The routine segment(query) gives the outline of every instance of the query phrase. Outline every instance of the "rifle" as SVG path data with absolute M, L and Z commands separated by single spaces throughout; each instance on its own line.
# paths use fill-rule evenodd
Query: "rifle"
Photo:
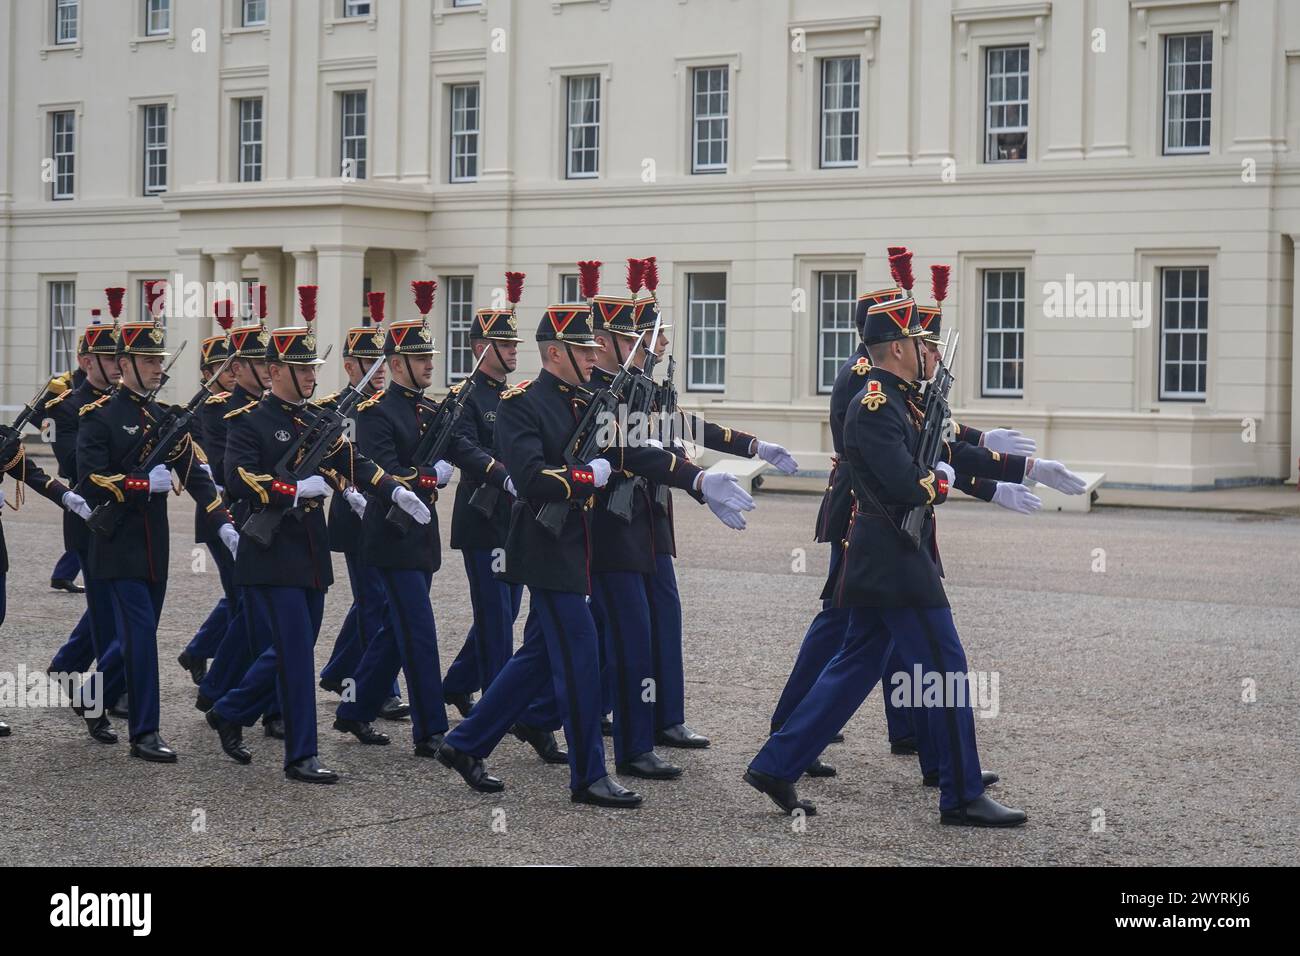
M 662 318 L 657 313 L 656 321 L 640 374 L 634 374 L 628 391 L 626 404 L 629 423 L 638 420 L 634 416 L 640 416 L 639 421 L 647 422 L 652 411 L 657 389 L 653 381 L 653 372 L 658 359 L 654 346 L 658 339 Z M 612 479 L 606 503 L 606 510 L 626 523 L 631 523 L 633 509 L 633 495 L 636 489 L 645 487 L 647 481 L 641 476 L 628 477 L 620 475 Z
M 675 372 L 675 356 L 670 355 L 665 379 L 658 387 L 656 393 L 656 401 L 661 419 L 675 423 L 677 411 L 678 393 L 674 380 Z M 654 504 L 660 513 L 666 514 L 669 500 L 669 488 L 661 484 L 655 486 Z M 674 429 L 670 427 L 670 437 Z
M 320 407 L 319 412 L 306 429 L 284 453 L 275 468 L 276 477 L 281 481 L 294 484 L 316 473 L 326 456 L 343 435 L 347 427 L 347 414 L 363 397 L 363 391 L 375 374 L 387 362 L 385 357 L 373 363 L 359 383 L 347 387 L 341 394 L 336 407 Z M 269 548 L 283 519 L 291 513 L 300 521 L 305 512 L 297 506 L 269 505 L 259 510 L 252 512 L 241 529 L 241 534 L 265 549 Z
M 941 456 L 944 435 L 950 415 L 948 399 L 954 380 L 949 365 L 956 353 L 961 333 L 956 330 L 944 347 L 941 361 L 933 379 L 926 388 L 923 409 L 924 417 L 915 462 L 923 468 L 933 471 Z M 901 523 L 901 530 L 920 548 L 928 515 L 932 512 L 928 505 L 917 505 L 910 509 Z
M 177 445 L 191 429 L 194 416 L 200 404 L 211 394 L 209 385 L 217 380 L 214 375 L 207 384 L 203 385 L 185 406 L 173 406 L 156 422 L 145 430 L 123 461 L 123 471 L 127 473 L 147 473 L 160 464 L 164 464 Z M 94 533 L 111 538 L 118 530 L 125 513 L 124 505 L 113 501 L 98 504 L 86 520 L 87 527 Z M 173 356 L 163 373 L 163 383 L 184 348 L 185 342 Z M 153 401 L 162 385 L 150 392 L 145 402 Z M 232 359 L 228 357 L 216 374 L 222 374 Z
M 45 402 L 66 390 L 59 377 L 52 377 L 41 389 L 23 408 L 12 424 L 8 425 L 0 423 L 0 464 L 7 462 L 16 452 L 16 446 L 21 445 L 23 439 L 22 432 Z
M 623 403 L 634 374 L 631 370 L 631 361 L 643 337 L 643 332 L 612 382 L 606 387 L 591 395 L 584 414 L 566 442 L 565 464 L 570 468 L 582 468 L 603 449 L 600 439 L 607 416 L 616 414 L 618 407 Z M 536 522 L 553 537 L 558 538 L 570 509 L 570 501 L 553 501 L 543 504 L 536 514 Z
M 444 457 L 456 425 L 463 411 L 465 403 L 475 386 L 474 376 L 487 353 L 484 349 L 469 375 L 458 391 L 449 392 L 435 408 L 432 419 L 423 430 L 420 441 L 415 450 L 412 463 L 416 468 L 429 468 Z M 405 535 L 413 521 L 412 517 L 396 505 L 391 505 L 385 519 L 397 528 L 401 535 Z

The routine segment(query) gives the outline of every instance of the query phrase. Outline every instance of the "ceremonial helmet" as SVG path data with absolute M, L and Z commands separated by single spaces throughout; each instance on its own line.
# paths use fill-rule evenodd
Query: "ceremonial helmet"
M 473 341 L 478 340 L 504 342 L 520 342 L 524 341 L 518 334 L 518 326 L 516 312 L 517 305 L 521 297 L 525 274 L 521 272 L 506 272 L 506 297 L 509 304 L 509 309 L 483 308 L 476 311 L 469 333 L 469 339 Z
M 581 297 L 587 300 L 587 304 L 560 304 L 548 306 L 534 336 L 537 342 L 553 341 L 561 344 L 589 348 L 599 348 L 594 338 L 591 303 L 599 293 L 599 261 L 584 261 L 578 263 L 579 268 Z
M 377 359 L 384 357 L 386 333 L 383 324 L 385 313 L 385 292 L 371 292 L 367 294 L 371 324 L 349 328 L 346 333 L 343 354 L 344 358 Z
M 440 353 L 435 347 L 434 338 L 427 317 L 434 304 L 437 286 L 436 280 L 418 280 L 410 282 L 413 298 L 421 318 L 396 321 L 391 322 L 384 346 L 384 353 L 390 356 L 431 355 Z
M 919 322 L 925 332 L 928 339 L 936 343 L 940 340 L 940 336 L 942 316 L 941 312 L 942 302 L 946 299 L 950 273 L 949 265 L 931 265 L 932 283 L 932 296 L 935 302 L 934 306 L 918 306 Z
M 281 327 L 270 332 L 270 341 L 266 351 L 267 361 L 293 366 L 319 366 L 325 362 L 317 356 L 317 341 L 313 324 L 316 320 L 318 287 L 314 285 L 302 285 L 297 288 L 300 312 L 305 325 Z

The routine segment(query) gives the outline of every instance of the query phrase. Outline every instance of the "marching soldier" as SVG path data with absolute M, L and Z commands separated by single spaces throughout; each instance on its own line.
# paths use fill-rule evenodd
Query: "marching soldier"
M 355 679 L 357 667 L 367 646 L 383 625 L 384 591 L 379 577 L 362 563 L 360 555 L 363 516 L 366 503 L 364 494 L 349 486 L 331 496 L 327 521 L 330 551 L 344 554 L 353 600 L 337 636 L 330 659 L 321 673 L 320 688 L 340 694 L 345 690 L 344 680 Z M 383 293 L 370 293 L 371 325 L 348 329 L 343 350 L 343 370 L 354 388 L 362 381 L 373 365 L 384 358 Z M 398 685 L 395 679 L 390 693 L 381 706 L 378 716 L 387 720 L 399 720 L 410 714 L 410 708 L 402 702 Z M 377 396 L 384 388 L 388 369 L 381 367 L 365 386 L 366 398 Z M 321 407 L 337 408 L 338 392 L 312 402 Z
M 662 746 L 690 749 L 707 748 L 711 741 L 685 723 L 685 684 L 682 645 L 682 624 L 681 605 L 673 563 L 676 555 L 671 491 L 665 507 L 654 505 L 655 570 L 647 580 L 652 619 L 654 678 L 656 683 L 655 722 L 655 742 Z M 697 419 L 698 433 L 692 439 L 710 449 L 741 458 L 759 457 L 785 474 L 794 474 L 798 464 L 783 446 L 763 441 L 748 433 Z M 643 260 L 642 280 L 651 297 L 639 303 L 637 331 L 652 335 L 658 316 L 657 296 L 658 274 L 655 256 Z M 658 342 L 646 344 L 662 356 L 668 348 L 670 324 L 662 323 Z M 739 527 L 744 527 L 744 516 L 736 515 Z M 656 409 L 661 415 L 677 411 Z
M 543 368 L 536 380 L 503 393 L 496 425 L 497 450 L 517 490 L 506 549 L 503 579 L 530 587 L 530 613 L 523 645 L 504 667 L 465 720 L 447 735 L 437 758 L 479 792 L 498 792 L 505 785 L 486 771 L 484 760 L 550 681 L 565 711 L 564 726 L 569 751 L 571 800 L 615 808 L 639 806 L 641 796 L 624 788 L 606 773 L 600 726 L 601 696 L 595 625 L 587 602 L 590 591 L 589 511 L 593 496 L 615 469 L 643 474 L 709 499 L 718 510 L 733 514 L 748 498 L 732 481 L 700 488 L 701 470 L 657 448 L 612 447 L 588 462 L 573 460 L 573 433 L 593 395 L 586 388 L 597 355 L 590 309 L 584 305 L 548 307 L 536 333 Z M 556 536 L 538 521 L 539 509 L 552 502 L 565 506 L 564 518 Z M 580 264 L 584 297 L 589 301 L 598 290 L 593 263 Z
M 364 744 L 387 744 L 390 739 L 370 726 L 400 669 L 406 674 L 416 755 L 434 758 L 448 728 L 430 590 L 433 575 L 441 566 L 441 545 L 436 511 L 437 490 L 450 480 L 453 464 L 500 489 L 508 476 L 504 467 L 459 434 L 453 433 L 445 459 L 427 464 L 415 459 L 417 449 L 438 408 L 423 397 L 432 380 L 436 347 L 426 318 L 433 305 L 436 282 L 424 280 L 412 283 L 420 319 L 391 322 L 385 342 L 390 384 L 383 392 L 357 406 L 357 442 L 359 451 L 426 504 L 430 518 L 403 530 L 388 519 L 388 508 L 381 505 L 366 509 L 362 522 L 362 562 L 379 578 L 386 601 L 383 625 L 369 644 L 356 671 L 355 697 L 340 704 L 334 728 L 355 735 Z M 372 311 L 377 303 L 382 317 L 382 299 L 372 298 Z
M 199 466 L 199 457 L 188 432 L 167 454 L 166 461 L 146 474 L 135 472 L 142 446 L 158 440 L 157 430 L 167 411 L 152 398 L 163 381 L 163 359 L 167 355 L 163 327 L 152 322 L 131 322 L 121 325 L 116 360 L 121 373 L 121 386 L 113 393 L 83 407 L 77 438 L 76 462 L 81 487 L 90 502 L 120 510 L 120 522 L 114 531 L 91 534 L 87 567 L 91 576 L 107 582 L 125 665 L 125 681 L 130 700 L 129 724 L 132 755 L 152 762 L 175 762 L 176 754 L 159 735 L 159 697 L 157 655 L 157 626 L 165 596 L 169 550 L 167 495 L 172 489 L 172 470 L 178 471 L 184 489 L 203 507 L 213 530 L 232 551 L 238 538 L 213 482 Z M 106 700 L 117 696 L 106 687 Z
M 450 546 L 461 551 L 470 590 L 473 622 L 466 640 L 443 680 L 444 699 L 465 717 L 472 711 L 474 690 L 486 690 L 514 651 L 513 630 L 522 600 L 523 586 L 497 578 L 494 571 L 505 548 L 515 490 L 508 476 L 501 491 L 462 470 L 455 497 Z M 458 427 L 462 439 L 490 454 L 494 446 L 495 423 L 507 377 L 517 366 L 518 335 L 516 310 L 525 277 L 523 273 L 506 272 L 506 290 L 509 309 L 484 308 L 477 311 L 468 336 L 478 366 Z M 559 711 L 548 687 L 511 730 L 514 735 L 530 745 L 546 763 L 567 763 L 567 753 L 555 742 L 554 731 L 560 727 Z M 491 499 L 480 506 L 472 503 L 476 496 Z M 463 383 L 453 387 L 458 393 Z
M 319 764 L 317 753 L 313 650 L 323 614 L 325 594 L 333 579 L 322 500 L 328 491 L 324 473 L 334 473 L 375 495 L 374 507 L 390 500 L 419 521 L 429 521 L 429 511 L 416 495 L 401 486 L 342 437 L 327 450 L 315 473 L 290 482 L 275 470 L 296 437 L 309 429 L 319 414 L 308 406 L 319 367 L 314 330 L 316 286 L 301 286 L 298 291 L 305 325 L 279 328 L 269 334 L 266 367 L 270 380 L 269 392 L 258 402 L 243 407 L 227 417 L 226 491 L 249 518 L 269 509 L 289 509 L 264 548 L 249 538 L 236 553 L 235 584 L 241 588 L 252 646 L 263 649 L 237 685 L 214 702 L 207 714 L 207 723 L 218 733 L 223 751 L 242 764 L 253 758 L 242 742 L 242 728 L 252 726 L 278 696 L 284 718 L 286 777 L 310 783 L 335 783 L 338 775 Z
M 51 572 L 50 588 L 76 594 L 84 593 L 84 587 L 76 583 L 76 578 L 82 567 L 75 551 L 65 548 Z M 50 417 L 49 409 L 63 395 L 80 387 L 86 379 L 85 373 L 79 366 L 54 378 L 51 385 L 57 382 L 61 388 L 36 410 L 34 420 L 45 421 Z M 78 627 L 89 641 L 89 621 L 87 615 L 83 615 Z M 77 335 L 76 354 L 79 358 L 84 352 L 84 335 Z M 60 469 L 59 477 L 75 482 L 75 475 L 64 475 Z M 99 309 L 91 309 L 92 316 L 100 315 Z
M 223 333 L 202 339 L 199 358 L 201 382 L 212 392 L 198 408 L 196 438 L 206 457 L 205 470 L 214 481 L 224 501 L 224 452 L 226 433 L 224 416 L 230 409 L 231 390 L 236 387 L 234 375 L 226 361 L 230 354 L 229 332 L 234 316 L 234 304 L 228 299 L 215 304 L 214 312 Z M 208 660 L 215 655 L 229 625 L 232 611 L 239 604 L 233 581 L 234 558 L 227 548 L 209 532 L 204 513 L 197 509 L 195 523 L 195 542 L 206 546 L 218 569 L 222 587 L 222 595 L 191 641 L 178 657 L 179 664 L 188 671 L 194 684 L 199 685 L 206 674 Z M 224 364 L 226 369 L 213 380 Z
M 76 454 L 77 433 L 81 409 L 105 396 L 116 387 L 121 377 L 116 361 L 117 335 L 116 320 L 120 314 L 125 288 L 111 288 L 105 290 L 113 323 L 102 324 L 99 309 L 91 309 L 91 323 L 78 338 L 77 351 L 78 370 L 84 373 L 83 383 L 71 391 L 65 391 L 47 403 L 46 412 L 53 429 L 53 449 L 61 477 L 74 486 L 77 481 Z M 111 674 L 121 669 L 121 649 L 116 637 L 110 596 L 106 586 L 96 585 L 89 571 L 88 556 L 90 533 L 83 519 L 66 512 L 63 519 L 63 546 L 76 555 L 83 572 L 87 608 L 73 632 L 51 661 L 48 670 L 53 673 L 81 673 L 89 670 L 96 657 L 101 658 L 101 668 Z

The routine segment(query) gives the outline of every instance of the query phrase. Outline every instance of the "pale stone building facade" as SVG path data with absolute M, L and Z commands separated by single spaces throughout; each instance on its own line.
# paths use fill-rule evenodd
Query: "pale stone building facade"
M 603 259 L 605 292 L 621 286 L 625 256 L 658 256 L 684 403 L 802 451 L 829 450 L 825 392 L 851 342 L 855 296 L 888 283 L 884 246 L 904 243 L 917 252 L 918 298 L 927 298 L 929 263 L 954 266 L 944 325 L 962 329 L 957 405 L 973 425 L 1016 424 L 1040 438 L 1046 453 L 1123 483 L 1177 487 L 1295 478 L 1300 448 L 1300 391 L 1295 386 L 1295 236 L 1300 234 L 1300 5 L 1278 0 L 482 0 L 0 0 L 0 403 L 16 405 L 66 359 L 71 339 L 109 285 L 127 285 L 130 315 L 141 310 L 141 281 L 179 273 L 186 282 L 260 282 L 269 286 L 273 325 L 293 321 L 292 287 L 319 284 L 322 342 L 338 345 L 343 327 L 360 321 L 365 288 L 389 293 L 389 314 L 410 315 L 409 280 L 438 278 L 437 334 L 447 358 L 443 381 L 465 368 L 464 327 L 472 308 L 489 304 L 506 268 L 527 272 L 520 327 L 531 328 L 545 304 L 570 297 L 576 259 Z M 192 340 L 171 389 L 179 398 L 195 387 L 197 340 L 211 323 L 178 315 L 167 320 L 174 339 Z M 526 348 L 520 376 L 537 368 Z

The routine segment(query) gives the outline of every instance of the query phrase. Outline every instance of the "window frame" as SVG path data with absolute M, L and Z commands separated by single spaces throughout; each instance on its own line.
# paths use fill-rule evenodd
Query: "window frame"
M 170 104 L 165 102 L 157 103 L 139 103 L 139 110 L 141 157 L 141 188 L 143 196 L 157 196 L 168 192 L 170 177 Z M 161 115 L 162 119 L 163 140 L 160 147 L 158 143 L 151 144 L 149 140 L 151 130 L 150 115 Z M 150 184 L 150 173 L 156 169 L 161 169 L 162 181 L 161 187 Z M 151 154 L 162 153 L 163 160 L 161 164 L 151 164 Z
M 864 125 L 863 120 L 863 56 L 859 54 L 828 54 L 817 58 L 818 84 L 817 100 L 818 118 L 818 169 L 832 169 L 858 168 L 862 163 Z M 826 104 L 827 82 L 827 69 L 831 63 L 856 62 L 856 105 L 852 107 L 835 107 L 834 112 L 838 115 L 851 115 L 854 119 L 853 141 L 854 145 L 854 156 L 852 160 L 841 159 L 832 161 L 827 159 L 827 121 L 829 109 Z
M 478 79 L 447 84 L 448 136 L 448 182 L 453 183 L 470 183 L 478 181 L 482 157 L 482 127 L 483 111 L 482 97 L 483 89 L 482 84 Z M 473 107 L 457 107 L 457 93 L 471 89 L 475 90 L 475 101 Z M 472 109 L 475 119 L 473 129 L 457 129 L 458 115 L 467 113 Z M 469 175 L 456 173 L 458 160 L 472 156 L 473 173 Z M 472 139 L 473 153 L 458 150 L 458 145 Z
M 269 0 L 240 0 L 240 11 L 239 24 L 240 28 L 247 28 L 264 27 L 268 25 L 269 17 Z M 262 16 L 260 20 L 250 20 L 248 16 L 249 5 L 254 3 L 261 4 Z
M 80 19 L 81 5 L 80 0 L 54 0 L 51 8 L 53 19 L 51 36 L 55 46 L 74 46 L 80 43 Z M 70 8 L 73 12 L 70 20 L 72 27 L 72 35 L 68 36 L 61 34 L 61 28 L 66 18 L 61 18 L 60 13 Z
M 562 102 L 564 125 L 563 167 L 565 180 L 598 179 L 601 174 L 602 128 L 604 118 L 603 103 L 603 78 L 599 72 L 589 73 L 575 73 L 564 76 L 564 91 Z M 572 87 L 575 81 L 591 81 L 594 91 L 595 116 L 593 121 L 573 123 L 574 92 Z M 594 167 L 591 171 L 575 171 L 573 165 L 575 149 L 573 135 L 575 128 L 595 130 L 595 141 L 593 145 L 577 147 L 578 151 L 592 154 Z
M 1214 78 L 1218 72 L 1215 59 L 1215 32 L 1209 29 L 1188 30 L 1173 30 L 1160 34 L 1159 66 L 1161 107 L 1160 116 L 1161 156 L 1206 155 L 1212 151 L 1214 127 Z M 1203 53 L 1207 44 L 1209 60 L 1198 60 L 1197 65 L 1203 76 L 1207 63 L 1210 71 L 1211 82 L 1208 87 L 1203 85 L 1194 90 L 1183 90 L 1172 93 L 1169 89 L 1169 53 L 1171 41 L 1178 40 L 1186 41 L 1193 37 L 1201 38 Z M 1205 123 L 1204 145 L 1193 148 L 1170 146 L 1170 111 L 1171 99 L 1176 96 L 1183 97 L 1185 102 L 1192 96 L 1200 96 L 1203 105 L 1208 104 L 1208 117 L 1203 114 L 1198 123 Z M 1185 115 L 1182 120 L 1184 134 L 1189 124 Z M 1188 63 L 1184 59 L 1184 69 Z
M 984 112 L 982 162 L 991 165 L 1027 162 L 1030 155 L 1030 138 L 1032 127 L 1033 60 L 1030 42 L 1007 44 L 991 44 L 981 47 L 984 64 L 984 81 L 983 88 Z M 1004 98 L 995 102 L 992 97 L 991 87 L 993 82 L 992 59 L 995 53 L 1005 54 L 1012 51 L 1023 54 L 1024 67 L 1010 75 L 1004 69 L 1000 76 L 1005 86 L 1007 76 L 1023 77 L 1024 99 L 1011 100 Z M 1015 134 L 1023 131 L 1024 137 L 1023 155 L 1018 158 L 995 158 L 992 154 L 992 140 L 995 135 Z M 1023 104 L 1025 119 L 1023 130 L 1019 127 L 1000 126 L 995 134 L 992 122 L 992 113 L 995 108 Z
M 857 334 L 854 317 L 858 292 L 859 274 L 857 269 L 826 267 L 814 269 L 812 275 L 815 288 L 814 306 L 815 310 L 813 326 L 816 344 L 813 382 L 815 394 L 824 395 L 831 393 L 840 368 L 855 351 L 857 343 Z M 825 349 L 825 338 L 827 334 L 848 338 L 849 347 L 842 356 L 837 354 L 828 380 L 823 380 L 823 373 L 827 371 L 827 362 L 831 360 Z M 824 280 L 829 277 L 850 278 L 849 295 L 844 298 L 824 299 Z M 824 307 L 828 302 L 842 307 L 847 320 L 842 327 L 828 328 L 824 322 Z
M 151 38 L 171 36 L 172 32 L 172 7 L 171 0 L 144 0 L 142 36 Z M 159 28 L 154 25 L 154 18 L 156 14 L 165 15 L 165 27 Z
M 723 63 L 690 67 L 691 132 L 690 157 L 690 171 L 692 175 L 726 174 L 729 170 L 731 125 L 731 65 Z M 723 107 L 721 113 L 701 114 L 699 109 L 700 97 L 717 95 L 719 91 L 710 89 L 700 93 L 699 82 L 701 75 L 719 74 L 722 79 L 721 95 Z M 701 142 L 700 133 L 701 123 L 721 123 L 722 136 L 707 138 L 708 144 L 720 144 L 722 155 L 721 162 L 699 163 L 699 155 Z
M 344 176 L 343 163 L 350 158 L 347 154 L 348 142 L 361 143 L 363 152 L 358 169 L 352 179 L 362 182 L 368 178 L 369 154 L 370 118 L 369 108 L 370 100 L 369 87 L 338 89 L 336 112 L 338 127 L 338 135 L 336 139 L 338 154 L 338 160 L 335 165 L 335 173 L 340 177 Z M 348 117 L 347 106 L 350 97 L 360 96 L 364 105 L 364 132 L 360 135 L 346 133 Z
M 561 272 L 558 277 L 559 285 L 559 294 L 557 298 L 557 304 L 577 304 L 585 301 L 581 298 L 580 285 L 580 273 L 565 273 Z M 566 295 L 566 288 L 571 284 L 575 294 L 571 297 Z
M 471 274 L 444 275 L 441 285 L 444 290 L 444 347 L 446 356 L 444 372 L 445 383 L 449 385 L 467 379 L 474 363 L 473 348 L 469 335 L 474 319 L 474 296 L 475 276 Z M 453 308 L 463 309 L 463 317 L 453 317 Z M 465 293 L 464 299 L 457 299 L 454 293 L 458 288 Z M 462 366 L 463 370 L 455 369 L 458 364 Z
M 1207 404 L 1209 400 L 1210 368 L 1210 310 L 1212 302 L 1211 270 L 1208 264 L 1189 265 L 1161 265 L 1156 267 L 1159 319 L 1156 329 L 1156 398 L 1161 402 Z M 1171 332 L 1166 326 L 1166 302 L 1165 277 L 1168 272 L 1198 273 L 1197 294 L 1190 298 L 1181 296 L 1181 278 L 1178 303 L 1203 303 L 1204 328 L 1185 329 L 1180 327 Z M 1189 337 L 1195 337 L 1200 343 L 1198 360 L 1189 363 L 1183 357 L 1183 344 L 1180 344 L 1180 356 L 1176 363 L 1179 367 L 1204 367 L 1203 389 L 1195 392 L 1169 392 L 1166 388 L 1166 372 L 1170 361 L 1167 355 L 1167 336 L 1175 333 L 1184 344 Z M 1200 295 L 1201 278 L 1204 285 L 1204 296 Z
M 45 281 L 46 305 L 46 340 L 48 348 L 47 358 L 51 376 L 76 368 L 76 277 L 65 277 L 61 278 L 47 277 Z M 56 301 L 56 286 L 70 292 L 70 301 L 64 302 Z M 64 332 L 67 336 L 67 343 L 56 342 L 57 332 Z M 58 367 L 58 357 L 67 354 L 68 364 Z M 56 328 L 55 308 L 61 309 L 60 322 Z
M 979 313 L 980 346 L 978 372 L 979 378 L 979 397 L 987 399 L 1021 399 L 1025 397 L 1027 374 L 1027 349 L 1028 269 L 1020 266 L 983 266 L 977 270 L 979 289 L 978 305 Z M 1000 275 L 1015 274 L 1019 276 L 1019 299 L 1008 299 L 999 292 L 998 303 L 1019 302 L 1019 326 L 1014 328 L 1001 325 L 991 331 L 988 323 L 989 313 L 989 277 L 995 273 Z M 988 374 L 990 361 L 995 361 L 1004 368 L 1015 363 L 1007 359 L 1003 345 L 1007 336 L 1018 336 L 1019 388 L 990 387 Z M 991 360 L 989 354 L 990 334 L 999 335 L 999 357 Z M 999 309 L 999 320 L 1003 315 Z
M 79 110 L 72 108 L 65 109 L 53 109 L 49 111 L 48 133 L 51 150 L 54 177 L 51 181 L 49 197 L 51 201 L 67 201 L 76 199 L 77 134 Z M 64 116 L 71 122 L 71 131 L 62 134 L 71 138 L 71 147 L 63 152 L 59 148 L 59 122 Z M 65 176 L 70 181 L 70 188 L 66 191 L 60 191 L 60 179 Z M 60 170 L 60 161 L 63 157 L 67 159 L 69 168 L 66 173 Z
M 727 352 L 726 348 L 729 274 L 724 270 L 708 271 L 701 269 L 684 272 L 686 301 L 684 313 L 686 317 L 685 356 L 686 375 L 685 380 L 686 391 L 692 393 L 726 393 Z M 697 319 L 711 319 L 715 323 L 713 327 L 704 329 L 703 335 L 711 333 L 720 336 L 721 350 L 713 353 L 697 353 L 695 348 L 697 328 Z M 723 286 L 723 299 L 704 299 L 697 297 L 695 284 L 698 277 L 720 278 Z M 720 374 L 718 382 L 698 382 L 695 375 L 695 361 L 718 363 Z M 713 316 L 697 316 L 696 305 L 720 307 Z
M 265 98 L 259 94 L 248 96 L 235 96 L 236 162 L 236 181 L 241 183 L 260 182 L 264 179 L 265 161 Z M 245 130 L 246 122 L 256 122 L 258 135 L 256 140 L 245 139 Z M 245 105 L 257 104 L 258 114 L 255 120 L 246 121 L 244 115 Z M 251 146 L 256 148 L 256 163 L 246 162 L 246 152 Z M 257 174 L 255 178 L 245 177 L 245 168 L 256 164 Z
M 341 19 L 368 18 L 374 16 L 374 0 L 342 0 Z

